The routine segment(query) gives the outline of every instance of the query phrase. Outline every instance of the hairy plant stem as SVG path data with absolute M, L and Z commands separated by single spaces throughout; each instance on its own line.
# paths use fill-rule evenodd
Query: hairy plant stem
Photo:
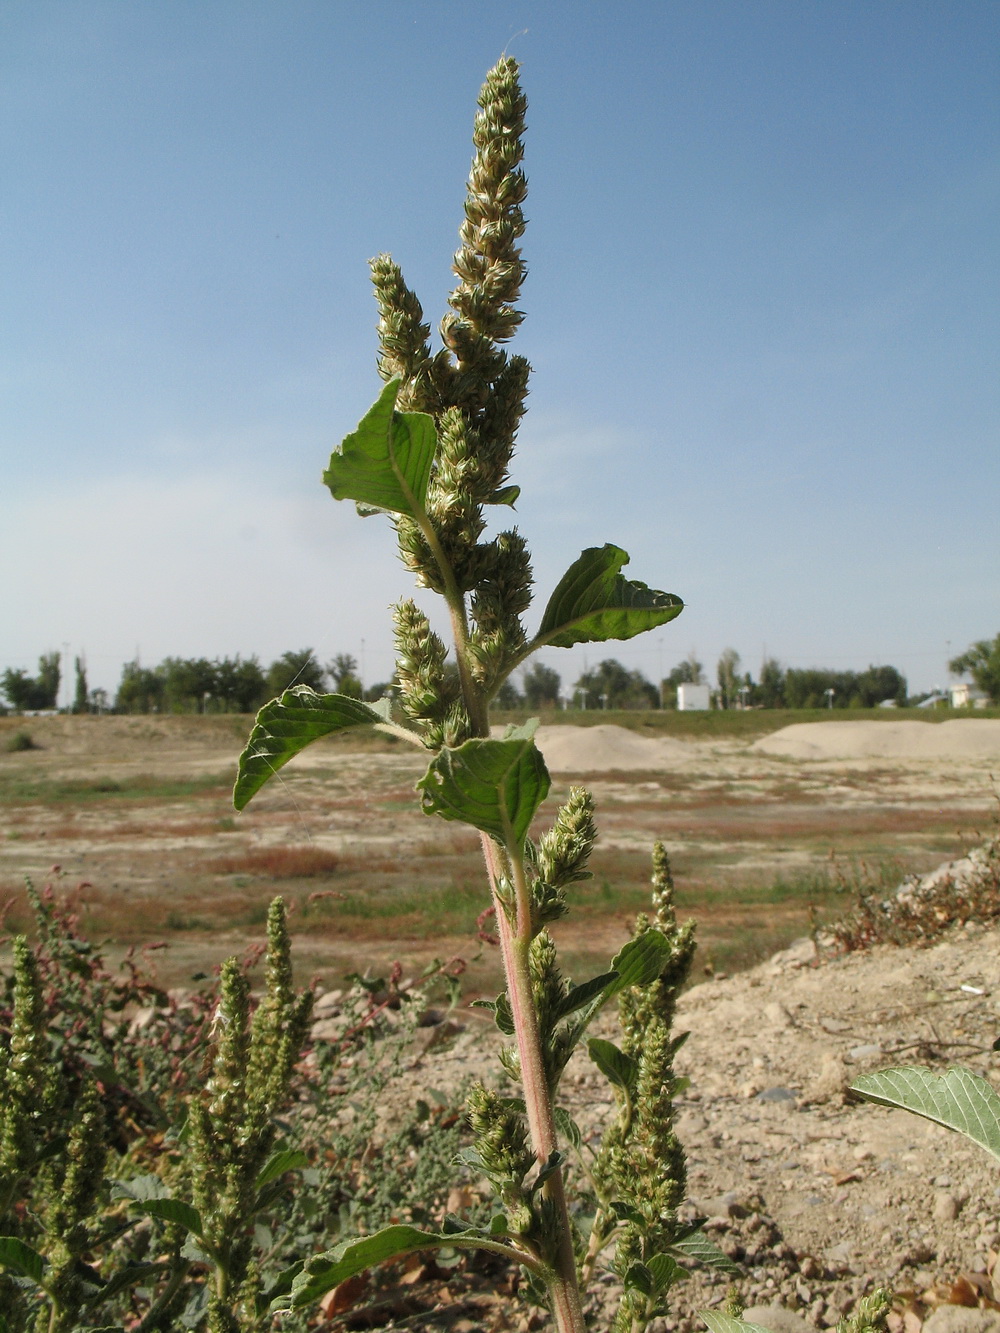
M 468 645 L 469 641 L 468 616 L 465 598 L 458 585 L 453 568 L 447 558 L 436 531 L 425 510 L 414 501 L 413 508 L 417 523 L 434 557 L 444 584 L 444 596 L 449 609 L 463 698 L 474 736 L 484 738 L 489 736 L 488 705 L 470 670 Z
M 546 1078 L 539 1026 L 534 1002 L 528 961 L 531 938 L 530 895 L 519 850 L 508 848 L 508 860 L 515 891 L 516 916 L 513 924 L 497 891 L 502 872 L 495 842 L 485 833 L 481 837 L 494 906 L 517 1049 L 529 1132 L 540 1165 L 558 1148 L 552 1099 Z M 557 1328 L 562 1333 L 586 1333 L 561 1167 L 550 1175 L 541 1189 L 555 1209 L 559 1244 L 553 1269 L 547 1279 Z

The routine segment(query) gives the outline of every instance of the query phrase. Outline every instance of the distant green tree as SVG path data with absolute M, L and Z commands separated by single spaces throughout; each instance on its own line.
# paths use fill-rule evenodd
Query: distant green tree
M 310 647 L 302 650 L 286 652 L 268 668 L 266 679 L 268 697 L 278 696 L 293 685 L 305 684 L 317 692 L 325 691 L 325 673 Z
M 891 700 L 899 706 L 905 706 L 907 698 L 907 680 L 895 667 L 889 665 L 871 666 L 857 676 L 856 693 L 862 707 L 871 708 Z
M 202 658 L 187 659 L 166 657 L 155 670 L 162 676 L 164 683 L 164 705 L 167 711 L 174 713 L 205 712 L 210 699 L 217 693 L 217 681 L 215 665 L 209 660 Z
M 704 684 L 703 665 L 691 651 L 687 658 L 672 669 L 660 683 L 660 705 L 665 708 L 673 708 L 677 707 L 678 687 L 682 684 Z
M 253 713 L 268 700 L 267 686 L 262 668 L 256 656 L 244 659 L 238 655 L 231 659 L 227 657 L 214 660 L 215 677 L 214 694 L 217 706 L 222 712 Z
M 760 680 L 754 689 L 751 701 L 765 708 L 782 708 L 786 706 L 785 693 L 785 673 L 780 663 L 772 658 L 765 658 L 761 667 Z
M 581 676 L 576 683 L 575 692 L 585 692 L 585 704 L 587 708 L 634 709 L 654 708 L 659 706 L 659 693 L 654 685 L 637 670 L 629 670 L 616 659 L 605 659 L 594 668 Z
M 536 662 L 524 672 L 522 683 L 524 696 L 529 708 L 535 709 L 547 707 L 555 707 L 558 703 L 561 682 L 561 678 L 558 672 L 540 662 Z
M 75 690 L 74 701 L 72 710 L 74 714 L 81 714 L 89 711 L 88 688 L 85 659 L 79 655 L 75 660 Z
M 970 674 L 976 686 L 984 692 L 992 704 L 1000 704 L 1000 633 L 992 641 L 986 640 L 978 641 L 972 645 L 964 653 L 950 661 L 949 668 L 955 674 Z
M 358 675 L 358 664 L 356 659 L 349 654 L 336 654 L 332 661 L 327 665 L 327 672 L 333 682 L 335 692 L 356 699 L 361 699 L 363 695 L 363 689 L 361 681 Z
M 11 707 L 21 711 L 47 710 L 56 708 L 61 675 L 60 670 L 60 655 L 58 651 L 44 654 L 39 658 L 38 676 L 31 677 L 23 669 L 6 669 L 0 679 L 0 685 Z
M 786 707 L 794 709 L 814 709 L 827 707 L 830 701 L 827 691 L 832 690 L 832 707 L 837 708 L 848 708 L 858 697 L 858 676 L 852 671 L 841 672 L 820 668 L 797 669 L 789 668 L 785 676 L 785 689 Z
M 738 693 L 739 687 L 742 682 L 738 674 L 738 670 L 740 663 L 740 654 L 732 647 L 723 650 L 717 664 L 717 680 L 719 688 L 719 701 L 722 708 L 729 709 L 734 707 L 738 701 Z
M 122 674 L 115 700 L 115 712 L 130 714 L 148 713 L 162 710 L 164 701 L 164 680 L 162 675 L 154 669 L 142 667 L 137 659 L 123 665 Z
M 494 697 L 493 703 L 496 708 L 506 710 L 522 709 L 525 705 L 525 698 L 517 689 L 512 680 L 509 676 L 503 683 Z

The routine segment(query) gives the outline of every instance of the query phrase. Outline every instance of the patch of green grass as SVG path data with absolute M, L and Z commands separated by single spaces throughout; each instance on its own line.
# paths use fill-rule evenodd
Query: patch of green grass
M 4 747 L 5 751 L 9 753 L 16 753 L 40 749 L 27 731 L 19 730 L 9 736 Z
M 10 805 L 29 804 L 70 804 L 112 799 L 138 801 L 183 798 L 228 790 L 232 784 L 232 775 L 227 773 L 172 780 L 149 775 L 139 775 L 118 780 L 108 778 L 90 779 L 67 779 L 21 778 L 13 776 L 0 776 L 0 802 Z

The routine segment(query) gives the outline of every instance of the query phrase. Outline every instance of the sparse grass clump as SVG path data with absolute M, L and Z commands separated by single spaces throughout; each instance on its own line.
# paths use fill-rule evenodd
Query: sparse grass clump
M 9 753 L 15 753 L 35 750 L 40 748 L 27 731 L 21 730 L 13 733 L 7 740 L 4 749 Z

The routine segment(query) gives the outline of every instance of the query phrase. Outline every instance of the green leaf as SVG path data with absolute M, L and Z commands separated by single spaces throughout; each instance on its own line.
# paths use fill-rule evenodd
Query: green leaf
M 353 432 L 344 439 L 339 450 L 333 452 L 323 478 L 335 499 L 352 499 L 365 509 L 383 510 L 414 516 L 423 510 L 431 470 L 437 446 L 437 437 L 433 417 L 423 413 L 401 413 L 394 410 L 401 379 L 395 376 L 385 386 L 378 399 Z
M 446 1246 L 477 1247 L 481 1241 L 489 1239 L 486 1233 L 465 1231 L 449 1234 L 424 1232 L 407 1225 L 393 1225 L 367 1237 L 345 1241 L 327 1252 L 310 1259 L 292 1283 L 290 1299 L 285 1305 L 279 1299 L 274 1308 L 301 1309 L 311 1304 L 345 1280 L 357 1273 L 403 1254 Z
M 160 1199 L 138 1200 L 134 1201 L 133 1206 L 145 1214 L 166 1222 L 179 1224 L 199 1239 L 203 1239 L 203 1224 L 199 1213 L 193 1206 L 182 1200 L 170 1198 L 158 1198 Z
M 432 761 L 426 774 L 416 786 L 421 790 L 423 812 L 469 824 L 493 837 L 507 847 L 520 849 L 535 814 L 548 792 L 550 780 L 542 755 L 530 738 L 504 740 L 472 739 L 455 749 L 444 749 Z
M 261 787 L 286 763 L 310 743 L 324 736 L 351 728 L 375 726 L 387 720 L 382 710 L 340 694 L 318 694 L 304 684 L 288 690 L 260 710 L 247 744 L 238 761 L 238 774 L 233 796 L 234 807 L 241 811 Z
M 596 996 L 602 994 L 608 986 L 618 980 L 618 974 L 613 971 L 608 971 L 571 988 L 556 1007 L 555 1020 L 560 1019 L 581 1008 Z
M 761 1326 L 718 1311 L 702 1310 L 697 1312 L 711 1333 L 768 1333 Z
M 637 1290 L 643 1295 L 650 1297 L 654 1294 L 654 1287 L 653 1276 L 648 1267 L 639 1261 L 634 1261 L 624 1273 L 623 1283 L 626 1290 Z
M 859 1077 L 851 1086 L 851 1090 L 867 1100 L 883 1106 L 907 1110 L 962 1134 L 1000 1160 L 1000 1097 L 986 1080 L 963 1068 L 954 1068 L 940 1074 L 918 1067 L 898 1067 Z
M 634 1089 L 637 1072 L 636 1062 L 610 1041 L 598 1038 L 591 1038 L 587 1045 L 588 1053 L 601 1072 L 612 1084 L 629 1092 Z
M 262 1169 L 256 1180 L 256 1188 L 259 1189 L 289 1171 L 309 1165 L 309 1157 L 305 1152 L 295 1149 L 284 1149 L 275 1152 Z
M 111 1199 L 128 1198 L 134 1200 L 147 1200 L 157 1198 L 170 1197 L 168 1186 L 155 1174 L 146 1174 L 125 1180 L 116 1180 L 112 1182 Z
M 549 599 L 533 648 L 544 646 L 569 647 L 577 643 L 627 639 L 666 623 L 676 617 L 683 608 L 683 602 L 676 596 L 650 589 L 646 584 L 625 579 L 618 571 L 629 561 L 628 553 L 616 546 L 608 544 L 600 548 L 587 548 L 568 570 Z
M 16 1237 L 0 1236 L 0 1265 L 13 1270 L 31 1279 L 37 1284 L 41 1284 L 45 1266 L 45 1259 L 29 1245 Z
M 604 1004 L 628 986 L 640 986 L 649 985 L 658 978 L 666 964 L 670 949 L 669 942 L 660 930 L 651 929 L 626 943 L 612 961 L 612 971 L 605 975 L 614 978 L 588 1002 L 583 1007 L 580 1015 L 569 1028 L 568 1036 L 571 1044 L 575 1044 Z
M 99 1304 L 131 1286 L 135 1285 L 152 1276 L 165 1274 L 165 1265 L 161 1263 L 128 1263 L 125 1267 L 119 1270 L 103 1285 L 95 1293 L 87 1303 L 92 1306 Z
M 554 1110 L 554 1117 L 558 1132 L 568 1141 L 577 1152 L 581 1152 L 582 1144 L 582 1133 L 578 1124 L 564 1107 L 556 1106 Z
M 687 1270 L 680 1266 L 670 1254 L 661 1253 L 653 1256 L 648 1260 L 646 1265 L 653 1279 L 654 1292 L 658 1295 L 667 1291 L 679 1281 L 688 1276 Z
M 670 951 L 669 942 L 660 930 L 650 929 L 626 943 L 612 961 L 612 969 L 619 975 L 613 994 L 629 986 L 648 986 L 658 979 L 667 963 Z
M 705 1235 L 699 1228 L 676 1240 L 669 1249 L 685 1258 L 694 1260 L 706 1266 L 737 1276 L 742 1276 L 742 1269 Z
M 497 505 L 506 505 L 512 507 L 515 505 L 520 495 L 521 488 L 517 485 L 511 485 L 495 490 L 488 498 L 487 503 Z

